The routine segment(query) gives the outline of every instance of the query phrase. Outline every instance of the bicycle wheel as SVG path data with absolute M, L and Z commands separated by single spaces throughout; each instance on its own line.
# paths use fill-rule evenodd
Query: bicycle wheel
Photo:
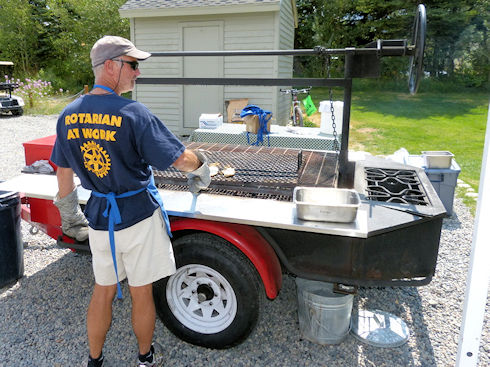
M 296 126 L 303 126 L 303 115 L 300 107 L 298 106 L 297 105 L 294 109 L 293 118 L 293 125 Z

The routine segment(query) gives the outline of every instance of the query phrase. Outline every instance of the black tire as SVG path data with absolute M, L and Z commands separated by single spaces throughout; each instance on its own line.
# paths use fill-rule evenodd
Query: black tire
M 15 110 L 13 110 L 11 111 L 13 116 L 19 116 L 23 115 L 23 111 L 24 112 L 22 108 L 19 109 Z
M 303 115 L 300 107 L 295 107 L 294 109 L 294 113 L 293 117 L 294 117 L 293 121 L 293 125 L 296 126 L 303 126 Z
M 219 349 L 228 348 L 239 344 L 247 338 L 257 323 L 265 295 L 262 284 L 254 266 L 244 254 L 231 244 L 219 237 L 205 233 L 195 233 L 176 239 L 173 243 L 177 266 L 176 274 L 154 283 L 153 291 L 158 316 L 170 331 L 183 340 L 199 346 Z

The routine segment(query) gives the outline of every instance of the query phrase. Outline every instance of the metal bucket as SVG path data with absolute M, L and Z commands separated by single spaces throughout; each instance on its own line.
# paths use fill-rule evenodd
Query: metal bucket
M 353 295 L 349 295 L 334 293 L 332 283 L 308 280 L 300 278 L 296 278 L 296 282 L 298 295 L 298 315 L 301 334 L 306 339 L 319 344 L 339 344 L 348 335 L 350 328 L 351 315 L 353 303 Z

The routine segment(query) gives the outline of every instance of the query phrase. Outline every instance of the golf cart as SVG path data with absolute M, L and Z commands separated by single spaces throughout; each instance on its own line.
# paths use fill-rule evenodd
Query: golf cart
M 19 116 L 23 114 L 23 110 L 24 102 L 22 98 L 18 96 L 12 95 L 13 90 L 19 87 L 19 83 L 14 83 L 7 78 L 4 82 L 0 82 L 0 113 L 7 113 L 11 111 L 12 115 Z M 9 61 L 0 61 L 0 75 L 4 75 L 9 76 L 13 67 L 13 63 Z

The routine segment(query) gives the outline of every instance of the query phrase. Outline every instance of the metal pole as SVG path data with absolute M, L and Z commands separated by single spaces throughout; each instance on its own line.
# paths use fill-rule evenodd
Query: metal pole
M 319 78 L 247 78 L 188 78 L 184 77 L 174 78 L 155 78 L 150 77 L 146 78 L 137 78 L 137 84 L 159 84 L 182 85 L 225 85 L 258 86 L 330 86 L 343 87 L 346 83 L 344 79 L 336 78 L 329 79 Z
M 401 46 L 388 46 L 382 45 L 380 48 L 372 47 L 357 48 L 353 47 L 338 49 L 329 49 L 319 46 L 312 49 L 275 50 L 248 50 L 214 51 L 177 51 L 153 52 L 151 56 L 162 57 L 202 56 L 274 56 L 291 55 L 295 56 L 316 55 L 333 55 L 356 54 L 376 54 L 380 56 L 399 56 L 410 55 L 413 51 L 413 47 L 405 45 Z
M 480 180 L 479 192 L 473 237 L 472 249 L 470 257 L 470 264 L 467 278 L 467 282 L 463 312 L 463 318 L 459 340 L 457 357 L 456 362 L 456 367 L 476 367 L 478 360 L 478 354 L 482 331 L 490 273 L 490 268 L 488 265 L 488 259 L 490 259 L 490 247 L 488 241 L 490 234 L 490 193 L 489 177 L 486 177 L 486 172 L 490 170 L 490 105 L 489 107 L 486 131 L 485 143 Z
M 339 187 L 345 187 L 347 183 L 348 169 L 348 151 L 349 135 L 350 115 L 351 105 L 352 85 L 351 70 L 353 63 L 353 54 L 347 54 L 345 58 L 344 80 L 345 82 L 343 104 L 343 115 L 342 128 L 341 145 L 339 155 Z

